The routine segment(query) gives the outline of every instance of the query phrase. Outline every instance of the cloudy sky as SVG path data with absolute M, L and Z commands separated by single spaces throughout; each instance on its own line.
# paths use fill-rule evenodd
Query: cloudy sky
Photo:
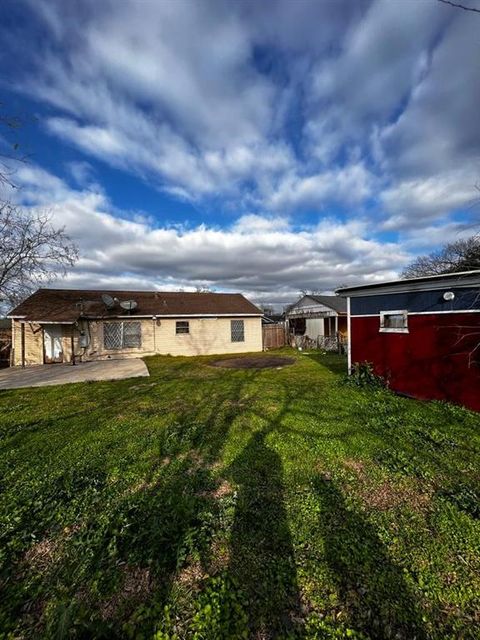
M 392 278 L 416 254 L 433 250 L 447 240 L 469 235 L 480 210 L 474 206 L 480 174 L 480 14 L 452 8 L 435 0 L 251 0 L 78 0 L 4 0 L 0 6 L 0 102 L 8 113 L 25 117 L 19 137 L 29 162 L 17 167 L 15 198 L 24 205 L 48 209 L 78 243 L 82 258 L 62 286 L 153 288 L 171 290 L 206 285 L 219 290 L 243 291 L 255 301 L 283 304 L 294 299 L 300 290 L 330 291 L 337 286 Z M 480 8 L 480 0 L 464 0 L 462 4 Z

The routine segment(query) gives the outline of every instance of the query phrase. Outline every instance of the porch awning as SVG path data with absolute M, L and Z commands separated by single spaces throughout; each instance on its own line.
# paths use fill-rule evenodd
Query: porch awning
M 338 315 L 334 310 L 325 310 L 319 311 L 304 309 L 300 309 L 296 310 L 292 310 L 287 313 L 287 319 L 304 318 L 323 318 L 334 317 Z

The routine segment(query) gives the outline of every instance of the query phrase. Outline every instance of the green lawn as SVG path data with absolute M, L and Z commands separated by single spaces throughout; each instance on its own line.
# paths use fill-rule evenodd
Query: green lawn
M 346 363 L 340 357 L 287 352 L 297 358 L 294 366 L 259 371 L 213 368 L 207 358 L 148 357 L 151 378 L 0 392 L 0 499 L 1 573 L 0 638 L 196 638 L 346 638 L 439 639 L 480 637 L 479 415 L 454 406 L 403 399 L 378 388 L 355 388 L 342 382 Z

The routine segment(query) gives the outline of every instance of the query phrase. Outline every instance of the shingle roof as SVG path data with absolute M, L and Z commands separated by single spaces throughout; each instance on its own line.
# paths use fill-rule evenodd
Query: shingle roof
M 10 312 L 9 316 L 19 316 L 29 321 L 64 322 L 74 322 L 81 317 L 86 318 L 99 318 L 131 315 L 133 317 L 149 316 L 218 315 L 263 315 L 262 311 L 240 294 L 225 293 L 134 291 L 88 290 L 49 289 L 41 288 Z M 120 307 L 118 303 L 113 309 L 107 309 L 102 300 L 102 294 L 108 294 L 119 301 L 136 300 L 138 307 L 129 313 Z
M 338 313 L 347 313 L 347 302 L 346 298 L 330 295 L 331 296 L 323 295 L 309 295 L 308 293 L 308 297 L 314 300 L 319 303 L 329 307 L 334 310 Z

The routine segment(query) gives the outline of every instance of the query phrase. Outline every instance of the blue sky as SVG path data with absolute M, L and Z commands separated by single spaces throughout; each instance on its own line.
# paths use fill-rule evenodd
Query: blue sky
M 260 3 L 248 0 L 102 1 L 8 0 L 0 5 L 1 66 L 0 97 L 4 113 L 23 116 L 26 123 L 18 135 L 29 162 L 17 165 L 14 179 L 18 187 L 10 196 L 25 206 L 50 210 L 55 222 L 64 226 L 80 247 L 81 259 L 61 286 L 176 289 L 200 286 L 244 292 L 257 302 L 286 304 L 302 290 L 329 291 L 341 285 L 393 278 L 413 256 L 470 233 L 478 216 L 476 184 L 480 182 L 480 15 L 451 8 L 434 0 L 348 1 L 272 0 Z

